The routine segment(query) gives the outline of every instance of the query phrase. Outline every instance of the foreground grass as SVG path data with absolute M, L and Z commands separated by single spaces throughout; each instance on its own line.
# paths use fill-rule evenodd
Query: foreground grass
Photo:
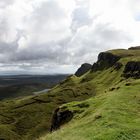
M 74 112 L 81 112 L 79 113 L 75 113 L 75 115 L 72 121 L 65 125 L 59 130 L 57 131 L 40 138 L 40 140 L 94 140 L 139 140 L 140 138 L 140 85 L 140 80 L 136 81 L 131 82 L 132 85 L 128 86 L 123 85 L 120 89 L 108 92 L 90 99 L 83 102 L 76 102 L 65 105 L 68 109 Z M 79 104 L 85 104 L 85 107 L 81 108 L 80 109 Z

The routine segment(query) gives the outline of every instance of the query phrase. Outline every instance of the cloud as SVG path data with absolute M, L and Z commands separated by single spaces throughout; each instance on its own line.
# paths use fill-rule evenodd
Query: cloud
M 8 6 L 13 4 L 14 2 L 14 0 L 1 0 L 0 3 L 0 8 L 4 8 Z
M 120 30 L 115 29 L 109 24 L 103 24 L 97 23 L 96 26 L 85 26 L 79 29 L 69 44 L 69 47 L 68 52 L 70 52 L 71 53 L 73 57 L 70 59 L 76 64 L 81 63 L 86 61 L 87 62 L 93 63 L 96 59 L 99 52 L 105 51 L 109 49 L 118 48 L 125 48 L 129 47 L 125 44 L 129 44 L 132 41 L 130 37 L 127 33 Z M 119 46 L 117 46 L 118 44 L 119 41 Z
M 89 12 L 89 1 L 87 0 L 86 2 L 85 0 L 81 1 L 76 0 L 76 7 L 77 5 L 76 9 L 72 12 L 72 19 L 71 28 L 73 32 L 76 32 L 78 28 L 82 27 L 83 26 L 92 24 L 92 20 L 94 20 L 90 17 Z
M 139 35 L 140 37 L 140 19 L 139 21 L 140 14 L 139 1 L 135 0 L 126 1 L 118 0 L 119 1 L 112 0 L 108 0 L 104 1 L 100 0 L 73 0 L 69 1 L 63 0 L 1 0 L 0 3 L 0 73 L 7 73 L 5 72 L 12 73 L 45 73 L 74 72 L 81 63 L 87 62 L 92 63 L 96 61 L 98 53 L 109 49 L 118 48 L 125 48 L 136 45 L 140 45 Z

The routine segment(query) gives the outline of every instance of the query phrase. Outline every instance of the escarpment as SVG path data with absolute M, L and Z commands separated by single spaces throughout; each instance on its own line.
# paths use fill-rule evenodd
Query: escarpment
M 87 63 L 82 64 L 80 68 L 76 71 L 75 75 L 78 77 L 82 76 L 84 74 L 90 70 L 94 71 L 106 69 L 114 65 L 121 57 L 113 54 L 109 52 L 103 52 L 99 54 L 98 57 L 98 61 L 92 65 Z M 122 66 L 119 64 L 119 66 L 117 63 L 116 68 L 117 69 L 118 69 Z
M 114 65 L 120 58 L 120 57 L 109 52 L 103 52 L 99 54 L 98 57 L 98 61 L 97 62 L 93 64 L 92 69 L 92 71 L 94 71 L 106 69 Z

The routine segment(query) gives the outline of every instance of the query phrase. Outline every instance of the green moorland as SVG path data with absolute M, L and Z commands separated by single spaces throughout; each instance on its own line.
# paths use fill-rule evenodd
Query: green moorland
M 58 85 L 46 94 L 40 94 L 40 95 L 24 97 L 10 100 L 4 100 L 0 102 L 0 139 L 9 140 L 33 140 L 38 137 L 45 133 L 50 131 L 51 121 L 54 110 L 61 105 L 68 102 L 75 101 L 80 101 L 88 98 L 92 96 L 94 96 L 95 92 L 94 89 L 90 89 L 84 87 L 77 84 L 78 80 L 77 81 L 78 78 L 74 76 L 70 77 L 69 77 L 63 82 Z
M 74 115 L 73 119 L 68 123 L 60 127 L 62 128 L 39 139 L 41 140 L 82 140 L 140 140 L 140 79 L 135 79 L 132 77 L 126 79 L 122 75 L 127 62 L 132 61 L 140 61 L 140 50 L 124 50 L 120 49 L 120 50 L 107 51 L 122 58 L 118 62 L 124 65 L 119 70 L 115 70 L 113 66 L 107 69 L 100 71 L 93 72 L 89 72 L 79 78 L 79 85 L 84 84 L 94 88 L 96 92 L 96 96 L 81 102 L 73 102 L 65 104 L 60 107 L 61 110 L 70 110 Z
M 7 100 L 0 102 L 0 139 L 9 140 L 140 140 L 140 79 L 136 77 L 131 76 L 126 78 L 123 75 L 126 64 L 131 61 L 140 61 L 140 50 L 128 50 L 118 49 L 120 50 L 107 51 L 115 56 L 119 56 L 120 58 L 117 63 L 121 64 L 121 67 L 118 68 L 114 65 L 110 67 L 105 67 L 99 70 L 95 71 L 91 70 L 82 76 L 81 77 L 71 76 L 64 81 L 59 84 L 46 94 L 39 95 L 35 96 L 31 96 L 24 98 L 19 98 L 12 100 Z M 62 112 L 66 110 L 72 112 L 73 116 L 72 120 L 67 123 L 63 125 L 57 130 L 51 133 L 50 134 L 51 122 L 54 110 L 59 107 Z
M 112 85 L 111 87 L 115 87 L 117 88 L 113 91 L 109 91 L 109 87 L 106 92 L 100 92 L 100 94 L 96 96 L 85 101 L 79 102 L 74 102 L 66 104 L 61 106 L 62 110 L 67 109 L 73 112 L 74 113 L 74 117 L 72 121 L 65 125 L 61 127 L 61 129 L 57 131 L 47 135 L 41 138 L 40 140 L 95 140 L 139 140 L 140 138 L 140 80 L 135 80 L 129 79 L 129 80 L 121 83 Z M 131 83 L 131 85 L 127 86 L 126 82 Z M 102 89 L 104 86 L 100 85 Z

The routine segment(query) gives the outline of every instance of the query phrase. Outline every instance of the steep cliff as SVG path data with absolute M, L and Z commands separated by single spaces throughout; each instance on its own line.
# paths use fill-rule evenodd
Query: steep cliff
M 107 52 L 103 52 L 99 54 L 98 57 L 98 61 L 97 62 L 93 64 L 92 69 L 94 71 L 106 69 L 114 65 L 120 58 L 120 57 L 111 53 Z

